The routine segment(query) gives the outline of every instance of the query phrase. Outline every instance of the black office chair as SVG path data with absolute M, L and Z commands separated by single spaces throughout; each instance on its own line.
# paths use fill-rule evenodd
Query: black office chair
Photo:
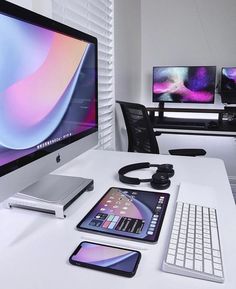
M 127 130 L 128 138 L 128 151 L 130 152 L 151 153 L 155 153 L 159 154 L 159 149 L 157 141 L 156 136 L 160 135 L 160 133 L 155 133 L 149 117 L 145 106 L 140 104 L 120 101 L 116 102 L 120 104 L 124 118 Z M 206 154 L 206 151 L 203 149 L 173 149 L 168 151 L 171 155 L 194 156 L 202 156 Z

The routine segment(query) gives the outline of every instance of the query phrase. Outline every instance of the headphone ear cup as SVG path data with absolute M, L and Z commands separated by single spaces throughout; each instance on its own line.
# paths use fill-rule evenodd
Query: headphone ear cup
M 159 172 L 159 171 L 157 172 L 153 175 L 150 183 L 152 187 L 156 189 L 163 190 L 167 189 L 170 185 L 170 181 L 169 178 L 168 173 Z
M 175 172 L 174 173 L 173 165 L 169 164 L 161 164 L 163 165 L 158 165 L 157 173 L 158 171 L 163 173 L 167 173 L 169 178 L 173 177 Z
M 173 169 L 169 170 L 167 173 L 169 178 L 173 177 L 175 172 L 174 171 Z

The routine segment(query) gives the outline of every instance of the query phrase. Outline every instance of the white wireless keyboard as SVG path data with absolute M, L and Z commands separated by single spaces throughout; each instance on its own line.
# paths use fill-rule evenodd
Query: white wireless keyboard
M 224 282 L 224 278 L 222 256 L 220 245 L 216 210 L 212 208 L 195 205 L 182 202 L 177 202 L 177 204 L 173 226 L 167 252 L 163 264 L 163 270 L 169 272 L 186 276 L 218 282 Z

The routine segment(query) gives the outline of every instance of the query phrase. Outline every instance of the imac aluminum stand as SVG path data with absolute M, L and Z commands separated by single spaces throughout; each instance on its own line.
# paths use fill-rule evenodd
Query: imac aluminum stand
M 84 191 L 89 190 L 93 190 L 93 180 L 84 178 L 67 176 L 55 175 L 50 174 L 42 178 L 42 179 L 23 190 L 17 193 L 8 199 L 5 203 L 6 207 L 9 208 L 14 207 L 38 211 L 53 214 L 60 219 L 66 217 L 64 213 L 67 207 L 76 200 Z

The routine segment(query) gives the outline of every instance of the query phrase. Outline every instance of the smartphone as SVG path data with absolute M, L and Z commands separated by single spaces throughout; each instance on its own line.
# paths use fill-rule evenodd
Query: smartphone
M 97 270 L 127 277 L 132 277 L 135 275 L 139 262 L 141 258 L 141 253 L 138 251 L 120 248 L 91 242 L 84 241 L 78 246 L 69 259 L 69 262 L 74 265 L 80 266 Z

